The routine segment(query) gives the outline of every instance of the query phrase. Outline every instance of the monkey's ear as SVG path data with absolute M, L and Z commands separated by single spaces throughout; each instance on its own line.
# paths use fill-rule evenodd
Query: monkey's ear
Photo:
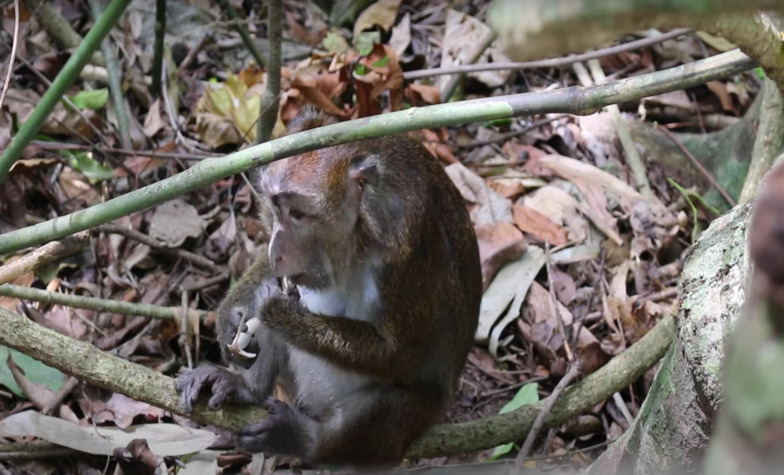
M 352 159 L 349 169 L 349 177 L 358 183 L 361 187 L 372 186 L 378 182 L 380 170 L 379 161 L 379 157 L 376 155 L 362 155 Z

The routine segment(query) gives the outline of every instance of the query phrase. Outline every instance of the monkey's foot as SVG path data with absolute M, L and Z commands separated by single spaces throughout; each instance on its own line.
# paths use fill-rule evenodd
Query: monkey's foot
M 238 447 L 246 452 L 286 455 L 304 459 L 313 443 L 309 428 L 315 423 L 298 410 L 277 399 L 269 398 L 263 406 L 270 413 L 265 419 L 257 423 L 248 424 L 238 431 L 235 437 L 235 441 Z

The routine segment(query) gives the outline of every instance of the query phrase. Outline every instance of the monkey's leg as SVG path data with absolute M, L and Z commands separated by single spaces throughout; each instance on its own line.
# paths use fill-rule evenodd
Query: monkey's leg
M 438 389 L 429 391 L 378 385 L 372 385 L 349 395 L 339 402 L 331 414 L 321 420 L 311 417 L 300 410 L 274 399 L 268 400 L 267 405 L 270 415 L 261 422 L 247 425 L 238 432 L 236 440 L 239 447 L 250 452 L 261 452 L 293 456 L 311 464 L 348 464 L 367 467 L 393 466 L 400 462 L 405 451 L 412 442 L 444 414 L 446 396 Z

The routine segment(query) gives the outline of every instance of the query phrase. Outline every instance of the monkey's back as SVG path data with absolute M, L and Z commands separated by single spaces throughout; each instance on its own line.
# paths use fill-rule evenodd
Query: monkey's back
M 418 329 L 419 337 L 411 340 L 427 342 L 419 373 L 420 379 L 441 381 L 450 398 L 464 366 L 467 355 L 474 342 L 482 293 L 481 270 L 476 236 L 463 198 L 439 161 L 419 142 L 404 136 L 390 136 L 358 142 L 362 148 L 381 156 L 385 170 L 381 170 L 382 175 L 388 178 L 388 192 L 400 197 L 399 215 L 417 216 L 415 220 L 396 221 L 392 216 L 382 232 L 401 235 L 409 232 L 415 243 L 406 255 L 409 264 L 404 276 L 383 276 L 381 285 L 403 300 L 409 301 L 407 308 L 412 311 L 413 327 Z M 424 278 L 427 285 L 425 289 L 417 287 Z M 429 321 L 428 325 L 421 326 L 421 320 Z

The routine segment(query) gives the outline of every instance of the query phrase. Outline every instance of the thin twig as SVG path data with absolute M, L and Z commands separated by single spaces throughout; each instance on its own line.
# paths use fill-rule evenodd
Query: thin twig
M 459 74 L 500 70 L 514 70 L 564 67 L 576 63 L 646 47 L 680 36 L 690 33 L 692 29 L 677 29 L 666 33 L 586 53 L 571 55 L 565 57 L 523 62 L 503 62 L 474 65 L 464 65 L 445 68 L 438 68 L 413 71 L 404 73 L 404 79 L 409 80 L 442 75 Z
M 516 474 L 521 473 L 525 461 L 529 453 L 538 434 L 542 428 L 545 418 L 551 411 L 560 396 L 566 388 L 580 373 L 581 369 L 578 360 L 573 361 L 568 370 L 545 401 L 533 424 L 531 429 L 528 434 L 522 447 L 515 460 L 515 468 L 511 473 Z
M 210 34 L 206 34 L 200 39 L 197 44 L 192 47 L 185 57 L 180 63 L 178 67 L 178 73 L 179 77 L 183 77 L 187 70 L 196 59 L 198 55 L 198 53 L 202 51 L 208 42 L 213 40 L 213 38 Z
M 569 116 L 569 114 L 558 114 L 552 116 L 537 120 L 522 129 L 502 134 L 495 137 L 493 139 L 481 141 L 473 141 L 469 143 L 458 145 L 458 149 L 471 149 L 487 145 L 494 145 L 525 134 L 533 130 L 561 119 Z
M 85 125 L 89 127 L 93 132 L 97 136 L 106 141 L 105 136 L 102 135 L 102 131 L 88 118 L 83 110 L 78 108 L 67 95 L 63 95 L 61 99 L 70 110 L 80 116 Z M 52 81 L 42 73 L 31 63 L 22 56 L 16 58 L 29 69 L 47 88 L 52 87 Z M 73 136 L 78 137 L 88 143 L 93 143 L 85 134 L 77 130 L 72 126 L 52 115 L 52 119 L 65 129 L 69 131 Z M 12 94 L 12 98 L 20 102 L 25 102 L 36 105 L 36 101 L 21 97 L 16 97 Z
M 146 151 L 127 149 L 117 149 L 94 145 L 88 145 L 59 142 L 49 142 L 34 140 L 30 143 L 29 147 L 35 147 L 48 150 L 93 150 L 101 153 L 131 156 L 139 156 L 153 158 L 188 160 L 202 160 L 219 156 L 218 154 L 194 154 L 175 152 L 162 152 Z
M 638 152 L 634 141 L 631 136 L 628 124 L 623 119 L 620 110 L 617 104 L 613 104 L 606 107 L 612 119 L 617 136 L 621 144 L 628 165 L 631 169 L 638 189 L 645 198 L 650 201 L 656 199 L 647 176 L 647 169 Z M 593 59 L 588 62 L 588 66 L 595 83 L 601 84 L 606 82 L 606 77 L 598 59 Z
M 19 4 L 19 0 L 14 0 L 14 8 L 15 12 L 14 23 L 14 33 L 12 43 L 12 48 L 9 61 L 8 69 L 1 94 L 0 95 L 0 109 L 2 109 L 4 102 L 10 83 L 13 72 L 13 68 L 18 46 L 19 38 L 20 19 Z
M 731 207 L 737 205 L 735 201 L 713 176 L 680 141 L 674 134 L 664 127 L 658 127 L 664 134 L 668 136 L 689 159 L 692 163 L 718 191 Z
M 106 224 L 97 227 L 95 230 L 112 234 L 119 234 L 147 245 L 161 252 L 172 255 L 200 266 L 215 273 L 221 273 L 221 269 L 211 261 L 204 257 L 183 249 L 166 247 L 162 242 L 152 237 L 138 231 L 113 224 Z
M 233 25 L 235 30 L 239 33 L 245 45 L 260 67 L 264 68 L 265 64 L 263 56 L 258 46 L 251 37 L 249 32 L 242 22 L 235 22 Z M 230 20 L 235 20 L 239 19 L 239 16 L 228 0 L 218 0 L 218 3 L 221 8 L 226 14 Z M 268 28 L 275 27 L 268 24 Z
M 569 337 L 566 332 L 566 326 L 562 315 L 559 308 L 558 301 L 555 294 L 554 288 L 551 256 L 549 242 L 545 241 L 545 260 L 548 277 L 549 292 L 553 311 L 556 317 L 563 342 L 565 352 L 568 361 L 571 362 L 575 359 L 569 343 Z
M 120 142 L 124 148 L 131 148 L 131 143 L 129 125 L 129 114 L 126 109 L 125 104 L 125 97 L 122 90 L 121 80 L 120 76 L 122 72 L 109 35 L 101 42 L 101 48 L 106 66 L 109 91 L 117 122 L 117 131 L 120 138 Z M 104 8 L 103 0 L 90 0 L 89 2 L 95 21 L 103 14 Z
M 30 252 L 19 258 L 0 267 L 0 285 L 9 282 L 26 273 L 33 271 L 41 266 L 53 261 L 77 252 L 87 241 L 89 237 L 89 232 L 80 232 L 61 240 L 48 243 Z

